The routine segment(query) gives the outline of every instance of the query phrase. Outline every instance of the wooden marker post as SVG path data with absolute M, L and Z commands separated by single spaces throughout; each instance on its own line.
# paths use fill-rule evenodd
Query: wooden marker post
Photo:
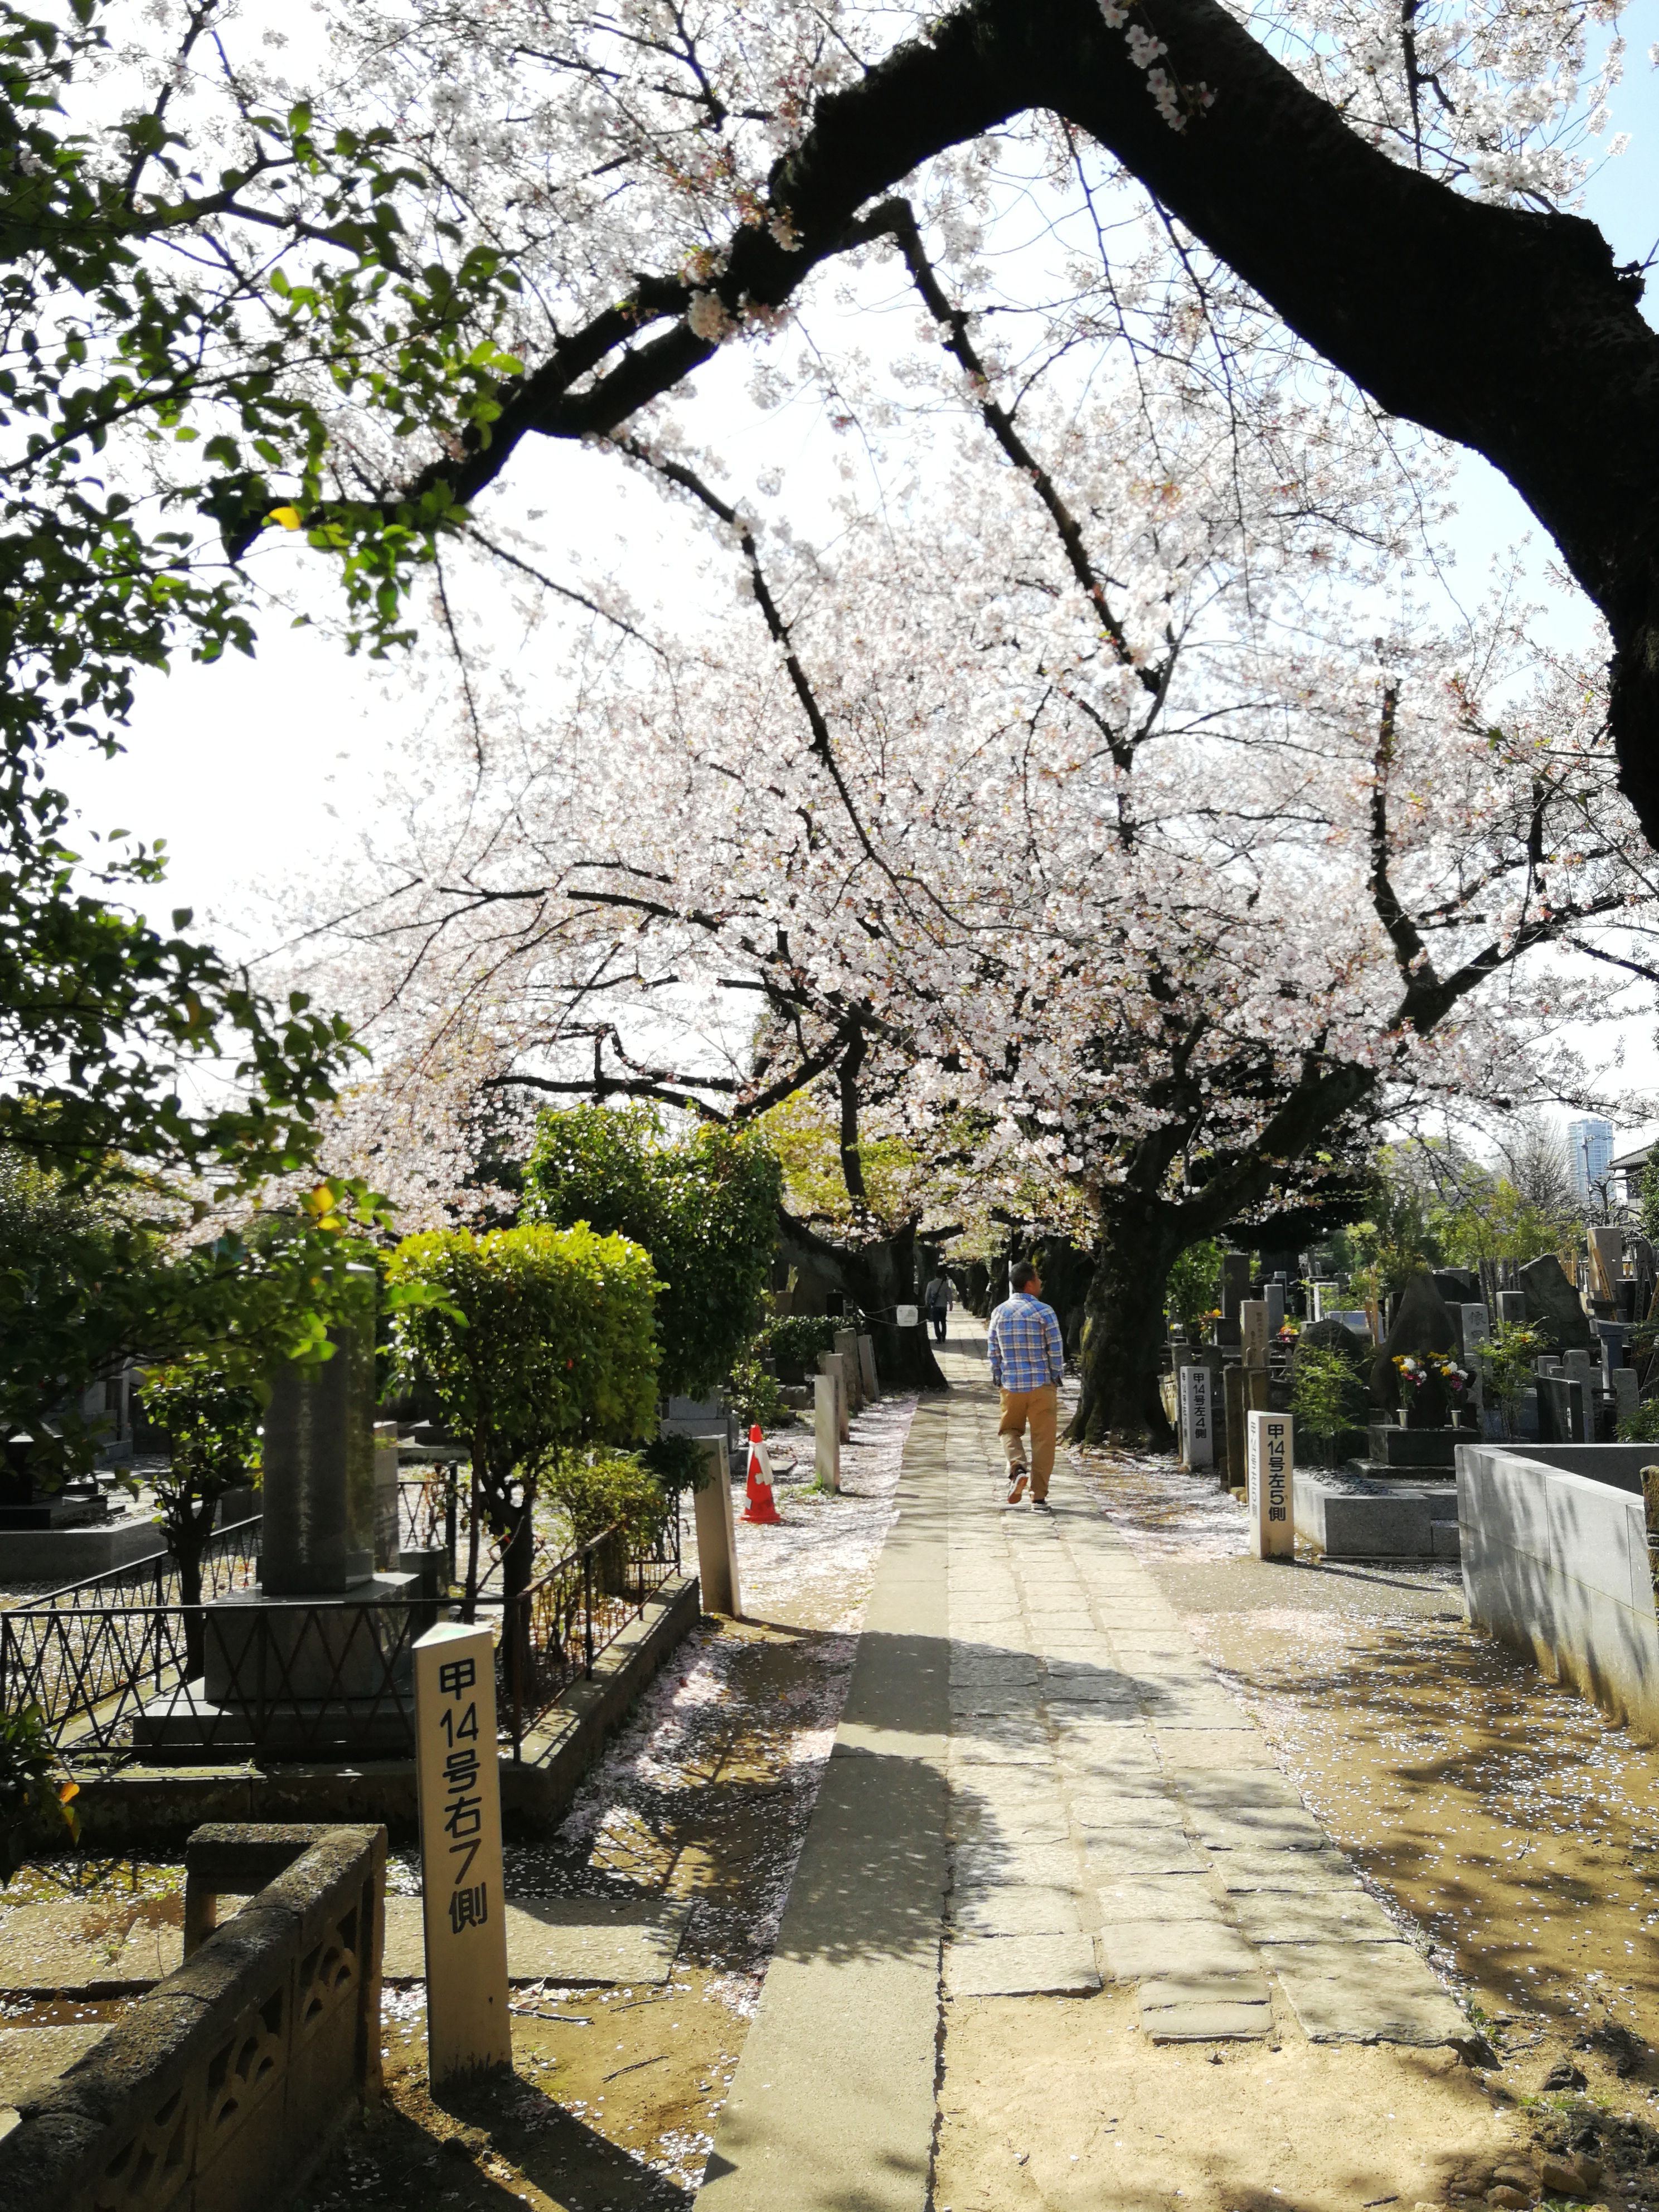
M 1294 1499 L 1293 1419 L 1290 1414 L 1253 1410 L 1247 1416 L 1248 1450 L 1247 1504 L 1252 1552 L 1258 1559 L 1294 1557 Z
M 429 2077 L 433 2092 L 479 2073 L 512 2064 L 493 1638 L 488 1628 L 444 1623 L 425 1632 L 413 1646 L 417 1775 L 422 1856 Z
M 709 1479 L 693 1495 L 702 1604 L 705 1611 L 740 1618 L 741 1604 L 734 1522 L 726 1450 L 723 1439 L 699 1439 L 707 1460 L 711 1462 Z
M 1178 1374 L 1178 1410 L 1182 1460 L 1189 1469 L 1207 1469 L 1214 1464 L 1214 1429 L 1212 1405 L 1212 1373 L 1207 1366 L 1183 1365 Z

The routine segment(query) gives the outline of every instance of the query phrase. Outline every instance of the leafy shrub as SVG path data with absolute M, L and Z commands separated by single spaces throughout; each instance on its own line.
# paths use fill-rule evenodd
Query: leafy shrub
M 394 1286 L 418 1285 L 434 1295 L 431 1302 L 401 1306 L 392 1324 L 394 1365 L 404 1379 L 429 1381 L 453 1430 L 469 1443 L 483 1516 L 507 1545 L 503 1559 L 505 1587 L 510 1595 L 529 1582 L 533 1504 L 541 1474 L 560 1451 L 594 1443 L 623 1443 L 647 1436 L 656 1419 L 656 1358 L 652 1302 L 658 1285 L 647 1254 L 622 1237 L 601 1237 L 584 1224 L 566 1231 L 537 1224 L 477 1236 L 463 1229 L 407 1237 L 390 1255 L 386 1273 Z M 475 1586 L 476 1557 L 468 1563 L 469 1595 Z
M 678 1432 L 664 1432 L 643 1446 L 639 1455 L 666 1495 L 677 1497 L 683 1492 L 695 1492 L 708 1486 L 714 1476 L 709 1458 L 698 1438 Z
M 785 1403 L 778 1378 L 762 1366 L 757 1348 L 751 1346 L 734 1364 L 726 1386 L 729 1401 L 744 1430 L 757 1423 L 767 1431 L 785 1425 L 793 1419 L 793 1410 Z
M 1166 1287 L 1166 1310 L 1171 1321 L 1195 1333 L 1208 1316 L 1218 1308 L 1221 1261 L 1225 1249 L 1220 1240 L 1208 1239 L 1188 1247 L 1179 1255 L 1170 1268 Z
M 757 1348 L 769 1351 L 779 1370 L 786 1378 L 810 1376 L 815 1370 L 818 1353 L 834 1350 L 834 1339 L 837 1331 L 857 1323 L 846 1316 L 780 1316 L 768 1323 L 756 1339 Z
M 570 1521 L 574 1547 L 579 1547 L 614 1525 L 619 1528 L 629 1546 L 653 1541 L 672 1511 L 672 1501 L 641 1455 L 613 1452 L 577 1453 L 560 1453 L 544 1477 L 544 1491 L 563 1508 Z
M 1659 1443 L 1659 1399 L 1650 1399 L 1639 1405 L 1633 1413 L 1624 1417 L 1618 1424 L 1617 1434 L 1622 1441 Z
M 1364 1424 L 1367 1403 L 1364 1382 L 1352 1359 L 1334 1347 L 1299 1345 L 1293 1361 L 1291 1377 L 1291 1411 L 1298 1428 L 1328 1443 L 1346 1431 Z
M 1524 1323 L 1499 1322 L 1492 1327 L 1488 1343 L 1480 1348 L 1480 1363 L 1489 1395 L 1502 1408 L 1513 1408 L 1533 1382 L 1535 1359 L 1548 1348 L 1543 1332 Z
M 753 1331 L 776 1240 L 781 1174 L 777 1160 L 759 1137 L 719 1127 L 699 1127 L 683 1139 L 670 1139 L 653 1109 L 592 1107 L 543 1114 L 526 1172 L 526 1213 L 529 1219 L 621 1234 L 648 1252 L 660 1285 L 655 1325 L 661 1350 L 659 1386 L 665 1392 L 703 1397 L 722 1380 Z
M 60 1822 L 73 1839 L 78 1833 L 78 1821 L 70 1802 L 79 1787 L 63 1775 L 40 1707 L 32 1705 L 15 1712 L 0 1715 L 0 1887 L 9 1882 L 27 1855 L 33 1835 L 40 1828 Z
M 186 1605 L 200 1602 L 200 1559 L 222 1496 L 252 1479 L 259 1457 L 259 1423 L 266 1391 L 250 1376 L 245 1361 L 222 1352 L 189 1355 L 174 1364 L 150 1369 L 138 1382 L 139 1396 L 150 1419 L 167 1432 L 171 1446 L 169 1469 L 154 1483 L 168 1542 L 179 1563 L 182 1600 Z

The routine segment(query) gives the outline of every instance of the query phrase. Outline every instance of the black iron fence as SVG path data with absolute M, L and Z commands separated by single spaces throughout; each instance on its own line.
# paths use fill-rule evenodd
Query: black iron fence
M 453 1607 L 436 1595 L 362 1602 L 234 1601 L 251 1583 L 258 1523 L 219 1532 L 211 1567 L 216 1602 L 185 1605 L 178 1599 L 176 1572 L 147 1560 L 0 1612 L 0 1712 L 38 1706 L 55 1747 L 76 1758 L 146 1759 L 376 1757 L 406 1754 L 413 1742 L 412 1643 Z M 680 1570 L 679 1522 L 674 1516 L 654 1543 L 630 1543 L 618 1530 L 607 1531 L 540 1575 L 517 1599 L 481 1599 L 479 1617 L 496 1622 L 501 1721 L 516 1759 L 533 1723 Z
M 85 1608 L 127 1601 L 162 1606 L 183 1601 L 179 1563 L 171 1552 L 162 1549 L 124 1565 L 79 1580 L 27 1601 L 30 1605 L 57 1607 L 70 1605 Z M 252 1588 L 258 1579 L 258 1556 L 262 1528 L 262 1516 L 256 1516 L 212 1531 L 204 1545 L 200 1561 L 203 1600 L 217 1599 L 238 1589 Z
M 398 1480 L 399 1549 L 441 1550 L 445 1554 L 448 1579 L 456 1580 L 457 1547 L 462 1508 L 453 1466 L 434 1472 L 431 1477 Z
M 595 1656 L 613 1642 L 681 1568 L 680 1524 L 677 1510 L 653 1539 L 631 1540 L 621 1528 L 608 1529 L 537 1577 L 524 1592 L 501 1602 L 501 1626 L 497 1650 L 502 1711 L 518 1759 L 526 1732 L 577 1675 L 592 1675 Z
M 450 1584 L 459 1587 L 465 1579 L 471 1547 L 471 1494 L 465 1462 L 451 1463 L 425 1477 L 401 1478 L 398 1484 L 399 1542 L 402 1548 L 441 1552 Z M 501 1600 L 507 1539 L 484 1524 L 480 1526 L 477 1557 L 477 1595 L 482 1603 Z M 537 1577 L 553 1571 L 560 1562 L 546 1534 L 539 1528 L 533 1530 L 534 1571 Z

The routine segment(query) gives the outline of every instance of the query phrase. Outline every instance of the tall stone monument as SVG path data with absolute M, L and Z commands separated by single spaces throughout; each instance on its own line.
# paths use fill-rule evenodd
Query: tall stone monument
M 263 1527 L 258 1586 L 212 1601 L 204 1610 L 204 1671 L 198 1711 L 171 1717 L 227 1752 L 247 1741 L 279 1755 L 384 1755 L 409 1750 L 413 1735 L 411 1643 L 423 1620 L 410 1611 L 422 1594 L 416 1574 L 376 1571 L 376 1473 L 374 1273 L 369 1268 L 349 1269 L 348 1311 L 330 1332 L 331 1358 L 313 1364 L 287 1363 L 273 1375 L 263 1440 Z

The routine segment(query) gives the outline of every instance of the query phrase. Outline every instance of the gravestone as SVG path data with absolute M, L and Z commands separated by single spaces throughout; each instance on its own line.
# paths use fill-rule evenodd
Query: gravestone
M 1594 1443 L 1587 1385 L 1579 1376 L 1568 1375 L 1549 1376 L 1540 1374 L 1536 1387 L 1540 1442 L 1565 1444 Z
M 1346 1328 L 1362 1336 L 1369 1345 L 1373 1341 L 1370 1316 L 1364 1307 L 1340 1310 L 1336 1316 Z
M 443 1623 L 416 1641 L 414 1657 L 416 1770 L 421 1840 L 429 2083 L 434 2093 L 512 2063 L 493 1634 L 489 1627 Z
M 1421 1269 L 1411 1277 L 1397 1300 L 1394 1321 L 1372 1364 L 1370 1394 L 1374 1406 L 1391 1411 L 1407 1400 L 1407 1389 L 1394 1363 L 1396 1357 L 1453 1353 L 1456 1348 L 1456 1330 L 1432 1275 Z M 1434 1405 L 1438 1406 L 1443 1395 L 1430 1383 L 1423 1391 L 1435 1390 Z
M 260 1587 L 266 1598 L 337 1595 L 370 1578 L 375 1565 L 375 1467 L 374 1279 L 372 1269 L 353 1267 L 349 1272 L 352 1311 L 330 1334 L 333 1357 L 313 1364 L 283 1362 L 270 1376 L 270 1399 L 264 1417 Z
M 1237 1322 L 1240 1320 L 1240 1305 L 1248 1295 L 1251 1276 L 1251 1261 L 1249 1255 L 1228 1253 L 1222 1256 L 1220 1279 L 1220 1304 L 1223 1320 Z
M 398 1431 L 395 1421 L 374 1424 L 374 1564 L 377 1571 L 396 1571 L 400 1564 Z
M 840 1492 L 840 1427 L 836 1389 L 833 1376 L 822 1373 L 814 1378 L 814 1457 L 816 1486 L 832 1493 Z
M 1309 1323 L 1297 1338 L 1297 1351 L 1305 1348 L 1339 1351 L 1352 1359 L 1357 1374 L 1364 1376 L 1372 1349 L 1367 1330 L 1353 1328 L 1348 1317 L 1334 1315 Z
M 1577 1347 L 1566 1351 L 1562 1361 L 1562 1371 L 1571 1376 L 1574 1376 L 1589 1384 L 1595 1370 L 1595 1365 L 1588 1352 Z
M 1466 1304 L 1453 1308 L 1452 1311 L 1458 1328 L 1462 1363 L 1467 1365 L 1476 1347 L 1491 1341 L 1488 1309 L 1484 1304 Z
M 1248 1299 L 1241 1303 L 1240 1319 L 1243 1364 L 1247 1368 L 1265 1370 L 1267 1362 L 1268 1328 L 1268 1306 L 1266 1300 Z
M 1592 1325 L 1599 1345 L 1605 1387 L 1611 1389 L 1611 1376 L 1628 1361 L 1632 1328 L 1625 1322 L 1595 1320 Z
M 1591 1224 L 1587 1228 L 1587 1248 L 1591 1299 L 1610 1313 L 1617 1306 L 1619 1285 L 1622 1278 L 1624 1242 L 1621 1231 L 1615 1226 Z
M 1499 1322 L 1508 1325 L 1523 1324 L 1527 1317 L 1527 1304 L 1524 1291 L 1517 1290 L 1500 1290 L 1496 1295 L 1497 1318 Z
M 1337 1310 L 1340 1293 L 1338 1283 L 1328 1281 L 1316 1281 L 1311 1285 L 1312 1318 L 1316 1322 L 1327 1318 Z
M 1294 1553 L 1294 1479 L 1293 1418 L 1288 1413 L 1253 1410 L 1248 1416 L 1248 1464 L 1247 1506 L 1251 1553 L 1259 1559 L 1291 1558 Z
M 1178 1374 L 1178 1392 L 1181 1454 L 1183 1463 L 1193 1470 L 1209 1469 L 1214 1463 L 1214 1431 L 1212 1405 L 1213 1379 L 1211 1370 L 1206 1366 L 1182 1365 Z
M 1612 1370 L 1610 1382 L 1615 1402 L 1615 1419 L 1621 1424 L 1635 1416 L 1640 1407 L 1640 1391 L 1636 1370 L 1627 1365 L 1620 1365 Z
M 1528 1263 L 1518 1271 L 1525 1303 L 1525 1321 L 1539 1329 L 1553 1349 L 1563 1352 L 1575 1346 L 1588 1348 L 1593 1340 L 1589 1321 L 1577 1288 L 1569 1281 L 1554 1255 L 1546 1255 Z
M 850 1413 L 848 1385 L 842 1356 L 837 1352 L 819 1352 L 817 1362 L 820 1373 L 830 1377 L 835 1387 L 836 1400 L 836 1413 L 839 1438 L 842 1443 L 850 1442 Z
M 1248 1480 L 1248 1445 L 1247 1415 L 1252 1411 L 1266 1408 L 1268 1380 L 1265 1369 L 1231 1366 L 1225 1370 L 1224 1379 L 1226 1429 L 1226 1466 L 1228 1487 L 1243 1492 Z
M 405 1571 L 378 1571 L 374 1271 L 349 1269 L 347 1311 L 329 1332 L 333 1356 L 317 1364 L 283 1363 L 272 1375 L 263 1435 L 262 1531 L 258 1585 L 211 1600 L 204 1607 L 202 1698 L 160 1699 L 145 1713 L 172 1742 L 201 1733 L 228 1751 L 240 1743 L 242 1723 L 275 1756 L 301 1742 L 317 1753 L 407 1754 L 409 1724 L 405 1696 L 413 1618 L 407 1608 L 422 1598 L 421 1577 Z M 394 1449 L 392 1556 L 396 1559 Z
M 1282 1281 L 1272 1280 L 1264 1285 L 1264 1300 L 1267 1310 L 1267 1324 L 1269 1339 L 1276 1336 L 1285 1318 L 1285 1285 Z

